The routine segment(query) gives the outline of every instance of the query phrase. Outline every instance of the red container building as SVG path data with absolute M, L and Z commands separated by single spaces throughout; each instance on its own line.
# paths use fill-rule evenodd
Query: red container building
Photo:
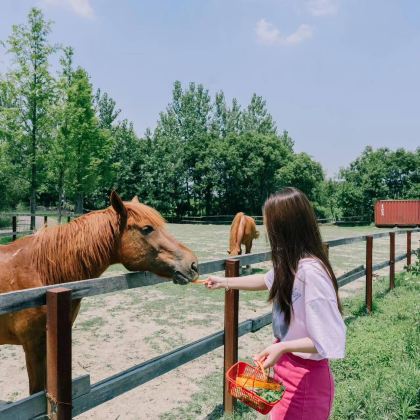
M 375 225 L 378 227 L 392 227 L 396 226 L 401 227 L 411 227 L 420 226 L 420 200 L 378 200 L 375 205 Z

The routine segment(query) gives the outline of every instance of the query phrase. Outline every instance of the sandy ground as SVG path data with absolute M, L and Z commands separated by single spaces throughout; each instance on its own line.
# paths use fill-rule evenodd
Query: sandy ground
M 193 286 L 180 287 L 170 283 L 85 299 L 73 331 L 73 378 L 89 372 L 93 383 L 142 362 L 219 330 L 223 328 L 223 291 L 208 292 L 203 287 Z M 202 357 L 79 416 L 78 419 L 140 419 L 177 418 L 177 414 L 171 414 L 176 408 L 190 403 L 192 395 L 203 387 L 203 379 L 219 371 L 223 363 L 223 350 L 219 349 Z M 225 257 L 228 227 L 216 226 L 170 225 L 169 229 L 182 241 L 195 250 L 201 261 Z M 0 351 L 0 400 L 17 400 L 27 395 L 27 380 L 23 352 L 19 346 L 1 346 Z M 331 249 L 330 256 L 337 275 L 364 263 L 364 243 Z M 267 293 L 241 292 L 240 305 L 240 321 L 269 312 L 270 306 L 266 301 Z M 272 339 L 270 326 L 254 334 L 249 334 L 240 339 L 240 358 L 246 358 L 265 347 Z M 340 228 L 327 226 L 322 228 L 324 239 L 358 235 L 378 231 L 373 228 Z M 374 263 L 387 259 L 389 254 L 387 239 L 374 242 Z M 364 277 L 340 289 L 340 296 L 347 297 L 364 291 Z M 210 413 L 221 400 L 210 404 L 208 413 L 192 414 L 190 418 L 213 418 Z M 263 231 L 261 237 L 255 244 L 254 253 L 268 248 Z M 397 236 L 397 255 L 405 251 L 405 235 Z M 124 271 L 123 266 L 113 266 L 106 274 Z M 419 243 L 420 235 L 413 236 L 413 247 Z M 270 266 L 266 263 L 255 266 L 265 270 Z M 396 266 L 398 272 L 403 269 L 404 261 Z M 374 274 L 387 275 L 389 268 Z

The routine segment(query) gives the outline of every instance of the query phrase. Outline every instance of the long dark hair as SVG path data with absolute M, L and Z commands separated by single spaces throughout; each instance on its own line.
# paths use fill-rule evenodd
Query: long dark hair
M 332 281 L 336 293 L 338 306 L 341 313 L 341 306 L 338 295 L 338 287 L 336 278 L 323 246 L 320 233 L 313 208 L 305 194 L 296 188 L 288 187 L 270 196 L 266 201 L 263 210 L 265 223 L 272 251 L 272 257 L 274 272 L 274 281 L 268 298 L 279 305 L 287 325 L 290 324 L 292 312 L 292 292 L 294 279 L 298 266 L 299 260 L 306 257 L 313 257 L 320 260 Z

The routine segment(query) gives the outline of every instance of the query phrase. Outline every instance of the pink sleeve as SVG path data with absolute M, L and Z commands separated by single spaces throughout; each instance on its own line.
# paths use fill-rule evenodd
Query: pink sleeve
M 343 320 L 338 308 L 336 296 L 332 281 L 322 266 L 318 262 L 309 264 L 304 268 L 305 296 L 305 316 L 306 326 L 309 336 L 312 340 L 318 352 L 322 357 L 330 359 L 336 359 L 343 358 L 345 354 L 346 328 Z

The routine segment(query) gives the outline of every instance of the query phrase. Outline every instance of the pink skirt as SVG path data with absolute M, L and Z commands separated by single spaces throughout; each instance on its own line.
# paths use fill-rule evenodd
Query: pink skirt
M 282 399 L 270 412 L 270 419 L 275 420 L 327 420 L 330 414 L 334 397 L 334 380 L 330 369 L 328 360 L 324 359 L 319 361 L 304 359 L 289 353 L 283 355 L 274 367 L 275 378 L 283 383 L 286 389 Z

